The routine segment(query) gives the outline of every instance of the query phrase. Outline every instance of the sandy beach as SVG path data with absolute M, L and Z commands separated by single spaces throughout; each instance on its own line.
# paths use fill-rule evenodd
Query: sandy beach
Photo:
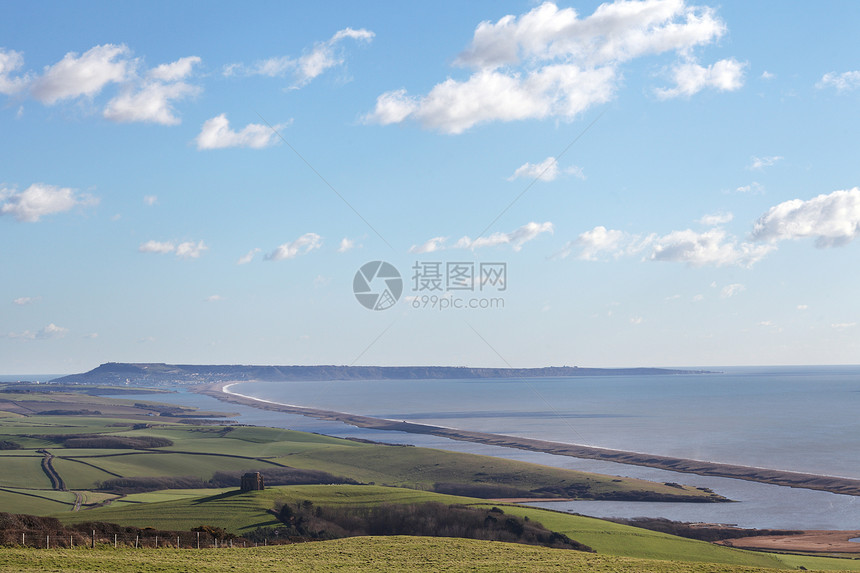
M 193 387 L 194 391 L 228 402 L 241 404 L 261 409 L 313 417 L 318 419 L 336 421 L 364 428 L 433 435 L 458 440 L 567 456 L 643 466 L 678 472 L 737 479 L 791 487 L 825 491 L 839 494 L 860 496 L 860 480 L 838 477 L 688 459 L 533 439 L 506 435 L 460 430 L 452 428 L 385 419 L 274 402 L 241 395 L 236 387 L 242 382 L 226 382 Z

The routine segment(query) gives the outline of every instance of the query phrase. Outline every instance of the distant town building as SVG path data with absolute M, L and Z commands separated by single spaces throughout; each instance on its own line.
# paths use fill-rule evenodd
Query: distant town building
M 241 483 L 240 487 L 242 492 L 264 490 L 264 482 L 260 472 L 251 472 L 244 474 L 241 478 Z

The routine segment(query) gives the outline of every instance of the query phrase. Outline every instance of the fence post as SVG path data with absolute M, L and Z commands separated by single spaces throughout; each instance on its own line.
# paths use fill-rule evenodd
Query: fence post
M 46 535 L 46 549 L 50 548 L 49 547 L 49 535 Z
M 217 537 L 213 536 L 213 538 L 214 548 L 217 549 L 218 547 L 218 542 Z
M 135 545 L 135 549 L 139 548 L 138 547 L 139 539 L 139 535 L 136 536 Z
M 180 537 L 178 534 L 177 539 L 177 549 L 181 548 L 180 541 Z
M 200 549 L 200 533 L 198 530 L 197 535 L 197 549 Z
M 73 537 L 74 536 L 70 535 L 70 548 L 71 548 L 75 547 L 73 545 Z
M 95 530 L 92 530 L 91 547 L 92 548 L 94 549 L 95 545 Z
M 117 547 L 117 535 L 115 532 L 114 537 L 114 544 L 115 550 Z
M 25 532 L 22 532 L 22 546 L 26 546 L 25 537 Z

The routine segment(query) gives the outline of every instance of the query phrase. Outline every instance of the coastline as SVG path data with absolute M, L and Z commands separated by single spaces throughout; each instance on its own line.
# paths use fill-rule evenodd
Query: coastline
M 363 428 L 433 435 L 451 439 L 586 459 L 590 459 L 642 466 L 677 472 L 745 480 L 775 485 L 823 491 L 845 495 L 860 496 L 860 479 L 821 475 L 688 459 L 533 439 L 406 422 L 280 403 L 247 396 L 232 392 L 229 387 L 243 383 L 236 381 L 203 385 L 192 387 L 193 391 L 227 402 L 241 404 L 260 409 L 300 415 L 331 421 L 336 421 Z

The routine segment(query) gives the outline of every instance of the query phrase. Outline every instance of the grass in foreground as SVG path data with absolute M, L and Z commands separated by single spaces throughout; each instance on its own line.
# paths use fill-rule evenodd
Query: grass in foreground
M 458 539 L 397 536 L 393 537 L 363 537 L 272 547 L 222 549 L 216 550 L 127 549 L 65 550 L 10 549 L 0 552 L 0 573 L 58 571 L 68 572 L 107 571 L 114 573 L 166 573 L 179 572 L 234 573 L 238 571 L 363 572 L 411 571 L 480 572 L 505 571 L 531 572 L 580 571 L 615 573 L 764 573 L 772 569 L 744 566 L 647 560 L 589 554 L 567 550 L 550 549 L 506 543 Z

